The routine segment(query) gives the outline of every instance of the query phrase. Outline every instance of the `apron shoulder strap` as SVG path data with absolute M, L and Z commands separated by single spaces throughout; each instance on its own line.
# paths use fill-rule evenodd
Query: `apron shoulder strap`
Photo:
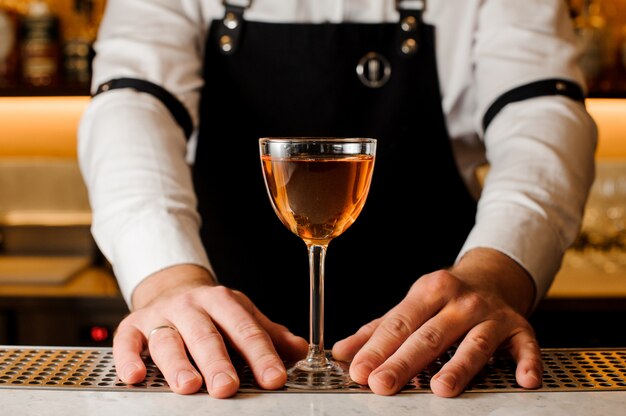
M 426 0 L 396 0 L 396 7 L 400 15 L 400 34 L 399 51 L 401 56 L 409 57 L 415 54 L 419 50 L 421 41 L 420 34 L 423 24 L 423 14 L 426 8 Z

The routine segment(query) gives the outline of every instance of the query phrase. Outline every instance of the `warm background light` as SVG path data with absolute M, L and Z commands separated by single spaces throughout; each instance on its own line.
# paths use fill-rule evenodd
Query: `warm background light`
M 587 109 L 596 121 L 599 129 L 599 144 L 597 157 L 601 159 L 626 159 L 626 99 L 587 99 Z
M 0 156 L 33 156 L 76 157 L 76 133 L 79 121 L 89 101 L 89 97 L 0 97 Z
M 0 97 L 0 156 L 47 156 L 76 157 L 76 133 L 79 121 L 89 101 L 90 97 Z M 598 158 L 626 159 L 626 99 L 587 99 L 587 108 L 599 125 L 599 139 Z

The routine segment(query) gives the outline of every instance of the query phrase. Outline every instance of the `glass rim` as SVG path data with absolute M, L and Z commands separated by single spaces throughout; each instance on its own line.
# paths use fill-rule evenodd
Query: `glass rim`
M 259 138 L 259 142 L 275 142 L 279 143 L 300 142 L 334 142 L 357 143 L 376 143 L 377 139 L 373 138 L 363 137 L 340 137 L 318 136 L 320 137 L 312 136 L 280 136 L 274 137 L 268 136 Z

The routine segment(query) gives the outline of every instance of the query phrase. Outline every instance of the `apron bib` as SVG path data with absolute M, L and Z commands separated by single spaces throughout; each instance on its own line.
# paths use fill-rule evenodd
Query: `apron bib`
M 287 24 L 244 21 L 243 8 L 227 6 L 224 19 L 213 21 L 207 38 L 198 146 L 193 172 L 202 220 L 202 239 L 220 283 L 243 292 L 270 318 L 306 338 L 308 331 L 309 283 L 307 250 L 303 241 L 284 226 L 273 211 L 263 181 L 258 146 L 259 137 L 288 136 L 377 137 L 377 153 L 372 184 L 366 205 L 353 225 L 329 244 L 326 262 L 325 301 L 325 337 L 329 345 L 355 332 L 360 326 L 380 316 L 402 300 L 412 283 L 422 275 L 452 265 L 475 220 L 476 203 L 466 188 L 455 163 L 442 109 L 435 55 L 435 28 L 422 22 L 420 11 L 400 10 L 400 22 L 376 24 L 358 23 Z

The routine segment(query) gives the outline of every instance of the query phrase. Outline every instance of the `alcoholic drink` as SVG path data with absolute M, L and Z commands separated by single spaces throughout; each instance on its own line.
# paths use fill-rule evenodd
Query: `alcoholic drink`
M 351 226 L 363 208 L 370 186 L 376 151 L 376 139 L 362 138 L 283 137 L 279 138 L 260 138 L 259 143 L 262 170 L 267 191 L 274 210 L 282 223 L 305 242 L 309 254 L 310 308 L 309 350 L 305 358 L 288 367 L 286 386 L 311 389 L 331 389 L 346 386 L 351 382 L 347 365 L 327 356 L 324 347 L 324 298 L 325 258 L 329 242 Z
M 281 221 L 294 233 L 306 241 L 328 241 L 343 233 L 355 220 L 363 208 L 370 185 L 371 173 L 374 163 L 374 157 L 369 155 L 358 155 L 347 158 L 338 158 L 334 156 L 274 158 L 268 155 L 261 157 L 266 176 L 268 191 L 274 208 Z

